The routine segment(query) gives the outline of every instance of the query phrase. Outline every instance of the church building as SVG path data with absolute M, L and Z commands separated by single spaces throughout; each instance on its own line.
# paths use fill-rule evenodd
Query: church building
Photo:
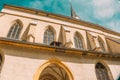
M 91 23 L 81 20 L 79 16 L 78 17 L 72 6 L 71 7 L 71 17 L 69 17 L 61 15 L 33 9 L 16 6 L 10 5 L 4 5 L 4 6 L 0 13 L 0 80 L 117 80 L 120 76 L 120 33 L 107 29 L 99 25 Z

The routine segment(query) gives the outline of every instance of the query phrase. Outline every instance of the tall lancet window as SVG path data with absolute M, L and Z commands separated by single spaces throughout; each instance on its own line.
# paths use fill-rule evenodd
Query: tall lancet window
M 97 80 L 110 80 L 107 69 L 100 63 L 97 63 L 95 67 L 97 78 Z
M 99 43 L 102 50 L 103 51 L 105 51 L 105 48 L 103 40 L 100 38 L 98 38 Z
M 0 55 L 0 72 L 1 74 L 2 64 L 2 60 L 3 62 L 1 54 Z
M 50 43 L 54 41 L 54 33 L 50 28 L 48 29 L 44 32 L 44 44 L 50 45 Z
M 77 33 L 76 33 L 74 37 L 75 48 L 83 49 L 83 41 L 81 36 Z
M 0 67 L 1 69 L 2 60 L 2 56 L 0 54 Z
M 13 24 L 9 31 L 8 35 L 7 36 L 8 38 L 17 39 L 18 39 L 22 28 L 20 24 L 16 22 L 17 23 Z

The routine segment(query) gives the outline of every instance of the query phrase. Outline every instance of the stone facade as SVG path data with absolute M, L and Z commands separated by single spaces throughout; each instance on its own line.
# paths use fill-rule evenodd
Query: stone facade
M 117 80 L 117 79 L 120 75 L 120 41 L 119 43 L 120 37 L 120 33 L 105 29 L 98 25 L 95 25 L 90 23 L 75 19 L 67 17 L 49 13 L 38 11 L 33 10 L 15 6 L 5 5 L 0 14 L 0 46 L 0 53 L 2 57 L 0 80 L 40 80 L 40 78 L 41 74 L 45 73 L 45 68 L 51 64 L 54 64 L 60 66 L 60 69 L 64 70 L 65 72 L 59 75 L 59 76 L 63 75 L 64 78 L 64 73 L 69 77 L 64 79 L 67 80 L 97 80 L 96 72 L 95 67 L 98 62 L 99 62 L 104 65 L 107 71 L 109 78 L 108 80 Z M 43 41 L 44 39 L 44 33 L 47 29 L 51 29 L 53 31 L 54 35 L 54 41 L 57 42 L 61 42 L 63 46 L 55 46 L 45 45 Z M 12 25 L 17 22 L 20 24 L 22 28 L 18 39 L 15 39 L 7 38 L 8 33 L 10 30 Z M 80 35 L 82 39 L 83 45 L 83 49 L 76 49 L 75 44 L 74 37 L 76 33 Z M 103 46 L 105 49 L 105 51 L 102 50 L 102 47 L 99 41 L 99 38 L 104 43 Z M 57 71 L 56 77 L 58 73 L 61 73 L 56 69 L 50 68 Z M 59 78 L 55 79 L 53 80 L 64 80 Z M 51 72 L 53 71 L 47 70 Z M 109 45 L 112 44 L 113 46 Z M 46 79 L 41 79 L 44 80 Z

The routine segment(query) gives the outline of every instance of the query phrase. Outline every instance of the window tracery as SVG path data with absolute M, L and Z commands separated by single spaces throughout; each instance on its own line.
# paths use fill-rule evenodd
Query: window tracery
M 103 40 L 100 38 L 98 38 L 99 44 L 102 51 L 105 51 L 105 48 Z
M 95 67 L 97 78 L 97 80 L 110 80 L 107 69 L 100 63 L 97 63 Z
M 81 36 L 77 33 L 78 34 L 75 34 L 74 38 L 75 48 L 83 49 L 83 41 Z
M 16 22 L 10 29 L 8 34 L 7 37 L 10 38 L 14 39 L 18 39 L 22 28 L 20 24 Z
M 48 45 L 50 45 L 50 43 L 54 41 L 54 33 L 51 29 L 47 29 L 44 33 L 44 41 L 43 42 Z

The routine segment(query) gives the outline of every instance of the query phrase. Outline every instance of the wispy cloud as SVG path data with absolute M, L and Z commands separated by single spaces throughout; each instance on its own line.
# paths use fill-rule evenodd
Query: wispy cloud
M 120 32 L 120 1 L 118 0 L 94 0 L 88 1 L 90 0 L 74 0 L 73 2 L 72 0 L 74 8 L 82 20 L 85 20 L 93 23 L 98 24 L 113 30 Z
M 67 0 L 49 0 L 51 1 L 47 0 L 34 0 L 29 2 L 29 6 L 33 7 L 34 8 L 47 11 L 59 14 L 65 15 L 69 15 L 70 11 L 69 6 L 69 4 Z
M 117 12 L 119 12 L 120 14 L 120 0 L 118 1 L 116 1 L 116 6 L 117 4 L 116 9 L 117 7 Z
M 116 11 L 116 7 L 115 0 L 98 0 L 100 1 L 96 0 L 93 0 L 94 14 L 97 19 L 105 19 L 112 18 L 115 14 L 117 10 Z
M 32 6 L 34 8 L 42 9 L 43 7 L 42 1 L 41 3 L 39 0 L 34 0 L 30 2 L 29 1 L 29 6 Z
M 120 20 L 116 20 L 118 21 L 114 20 L 109 22 L 105 25 L 108 25 L 111 29 L 116 31 L 119 32 L 120 32 Z
M 120 4 L 119 0 L 103 0 L 97 1 L 99 0 L 93 0 L 94 13 L 94 17 L 102 22 L 99 24 L 103 24 L 102 25 L 107 27 L 113 30 L 120 32 Z

